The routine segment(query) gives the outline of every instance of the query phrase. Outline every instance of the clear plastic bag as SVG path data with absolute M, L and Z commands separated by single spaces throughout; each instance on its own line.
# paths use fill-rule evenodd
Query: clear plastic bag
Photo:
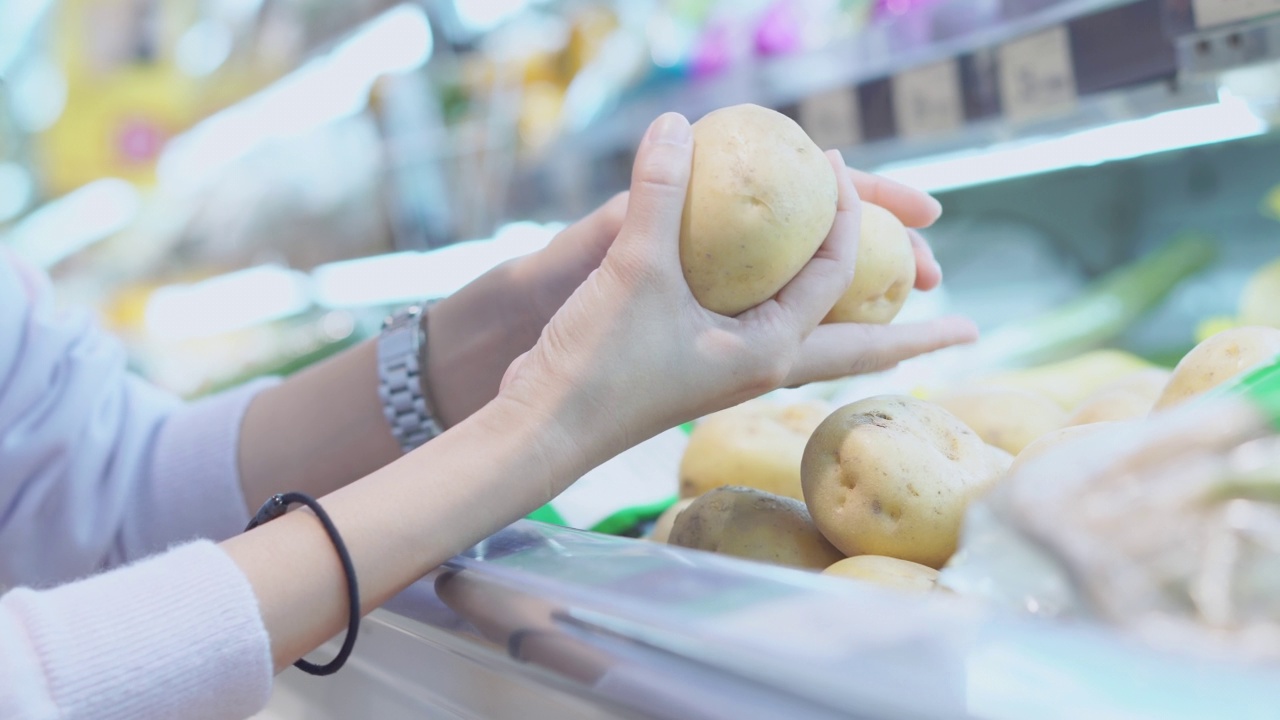
M 1092 617 L 1116 626 L 1160 647 L 1241 660 L 1280 663 L 1280 437 L 1274 434 L 1276 388 L 1280 386 L 1280 364 L 1252 374 L 1234 388 L 1145 421 L 1119 424 L 1106 432 L 1083 435 L 1031 460 L 971 510 L 961 551 L 944 573 L 943 584 L 960 593 L 980 595 L 1039 615 Z

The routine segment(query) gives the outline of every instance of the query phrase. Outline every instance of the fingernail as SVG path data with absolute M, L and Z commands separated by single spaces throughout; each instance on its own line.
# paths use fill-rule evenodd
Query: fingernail
M 657 143 L 663 143 L 675 145 L 684 145 L 691 141 L 691 128 L 688 120 L 678 113 L 673 112 L 664 114 L 657 119 L 650 130 L 650 141 Z
M 943 212 L 943 208 L 940 202 L 933 195 L 928 195 L 928 197 L 931 202 L 933 209 L 933 214 L 935 218 L 940 216 Z

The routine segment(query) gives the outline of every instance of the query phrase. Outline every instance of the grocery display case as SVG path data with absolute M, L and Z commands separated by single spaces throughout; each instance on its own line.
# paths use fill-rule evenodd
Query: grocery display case
M 513 181 L 514 212 L 529 217 L 574 217 L 625 186 L 635 139 L 659 112 L 676 109 L 692 117 L 725 104 L 756 101 L 790 113 L 822 144 L 839 146 L 851 165 L 879 170 L 939 192 L 947 214 L 929 235 L 948 277 L 942 293 L 912 298 L 904 319 L 958 310 L 972 316 L 997 339 L 1001 328 L 1032 328 L 1110 273 L 1192 236 L 1203 250 L 1132 318 L 1102 333 L 1107 304 L 1094 304 L 1077 339 L 1171 364 L 1195 343 L 1204 323 L 1234 315 L 1239 288 L 1256 268 L 1279 257 L 1276 194 L 1280 140 L 1272 132 L 1280 51 L 1280 7 L 1211 2 L 1069 0 L 1062 2 L 941 3 L 813 53 L 753 62 L 705 79 L 651 84 L 617 99 L 595 121 L 562 139 Z M 522 521 L 457 558 L 368 618 L 350 669 L 327 681 L 286 672 L 266 717 L 390 717 L 776 718 L 780 717 L 1177 718 L 1274 716 L 1280 694 L 1278 670 L 1157 651 L 1097 623 L 1029 617 L 956 596 L 906 597 L 825 577 L 645 542 Z M 822 391 L 833 400 L 918 388 L 957 356 L 943 354 L 881 377 L 858 380 Z M 1007 345 L 977 357 L 987 365 L 1016 355 Z M 993 177 L 965 173 L 965 161 L 998 169 Z M 1056 150 L 1066 159 L 1017 165 Z
M 345 671 L 327 679 L 286 672 L 264 718 L 430 717 L 662 718 L 666 719 L 891 717 L 944 718 L 1136 718 L 1273 717 L 1280 697 L 1280 673 L 1159 653 L 1084 622 L 1065 625 L 994 612 L 952 596 L 901 596 L 847 581 L 631 539 L 604 536 L 524 521 L 487 540 L 416 584 L 366 620 L 354 656 Z
M 349 257 L 374 253 L 405 266 L 416 262 L 446 290 L 467 273 L 439 271 L 449 260 L 477 271 L 498 239 L 440 248 L 494 234 L 508 221 L 560 222 L 581 216 L 627 185 L 635 143 L 652 118 L 671 109 L 695 118 L 722 105 L 754 101 L 793 116 L 821 145 L 840 148 L 849 163 L 938 193 L 947 211 L 928 236 L 947 274 L 941 290 L 911 296 L 903 321 L 959 311 L 977 319 L 988 339 L 969 354 L 943 353 L 877 376 L 807 390 L 835 402 L 878 392 L 913 392 L 969 361 L 971 368 L 1046 361 L 1097 345 L 1119 348 L 1166 365 L 1178 359 L 1207 327 L 1232 320 L 1240 287 L 1254 270 L 1280 256 L 1280 136 L 1272 132 L 1280 96 L 1280 5 L 1270 0 L 957 0 L 919 3 L 816 49 L 746 61 L 699 78 L 655 70 L 639 84 L 601 89 L 596 113 L 580 119 L 539 152 L 520 155 L 520 116 L 512 98 L 495 91 L 483 116 L 450 126 L 430 70 L 447 54 L 438 46 L 429 63 L 371 81 L 373 101 L 249 159 L 207 194 L 185 196 L 130 232 L 131 245 L 83 262 L 82 270 L 172 263 L 189 253 L 228 267 L 258 262 L 262 247 L 319 277 Z M 956 596 L 906 597 L 835 579 L 625 538 L 523 520 L 449 562 L 366 619 L 350 665 L 329 679 L 286 671 L 263 718 L 823 718 L 828 717 L 1127 718 L 1274 717 L 1280 704 L 1280 672 L 1155 651 L 1100 625 L 1025 617 Z M 244 340 L 271 360 L 212 377 L 222 382 L 265 371 L 289 372 L 368 336 L 393 297 L 352 308 L 307 301 L 292 319 Z M 332 53 L 353 24 L 392 5 L 379 1 L 318 3 L 305 50 Z M 1149 258 L 1165 258 L 1160 282 L 1129 307 L 1112 291 L 1073 315 L 1053 314 L 1124 269 Z M 608 473 L 591 478 L 592 493 L 640 502 L 675 493 L 674 461 L 665 455 L 644 467 L 656 489 L 610 491 Z M 37 162 L 13 142 L 0 144 L 0 161 L 25 168 Z M 431 19 L 431 42 L 441 42 L 439 2 L 423 2 L 413 17 Z M 13 124 L 0 101 L 0 129 Z M 574 2 L 543 2 L 548 13 Z

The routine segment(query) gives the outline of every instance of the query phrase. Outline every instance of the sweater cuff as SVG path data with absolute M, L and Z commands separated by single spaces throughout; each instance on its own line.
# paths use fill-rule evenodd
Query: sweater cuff
M 218 546 L 203 540 L 126 567 L 47 591 L 21 589 L 10 592 L 3 601 L 27 630 L 47 676 L 49 692 L 62 717 L 117 719 L 178 717 L 208 720 L 247 717 L 261 710 L 268 701 L 273 677 L 270 644 L 251 585 L 235 563 Z
M 149 514 L 148 523 L 138 523 L 154 535 L 144 540 L 144 547 L 158 550 L 176 542 L 199 538 L 205 538 L 219 541 L 241 533 L 250 517 L 241 486 L 238 460 L 241 425 L 249 404 L 259 392 L 277 383 L 276 379 L 262 379 L 223 393 L 197 401 L 172 413 L 159 432 L 149 480 L 152 485 L 149 491 L 140 495 L 155 506 L 143 509 Z

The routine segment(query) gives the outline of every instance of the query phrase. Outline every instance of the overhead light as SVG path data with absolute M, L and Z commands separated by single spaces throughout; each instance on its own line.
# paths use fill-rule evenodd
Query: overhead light
M 16 60 L 20 57 L 32 31 L 36 28 L 45 13 L 53 4 L 53 0 L 6 0 L 0 3 L 0 77 L 4 77 Z
M 46 59 L 32 59 L 18 65 L 10 71 L 7 82 L 13 119 L 21 131 L 32 134 L 42 132 L 53 126 L 62 115 L 66 105 L 68 90 L 65 74 L 55 65 Z
M 27 208 L 34 194 L 34 186 L 29 172 L 23 167 L 15 163 L 0 163 L 0 223 L 6 222 L 16 217 Z
M 526 9 L 530 5 L 529 0 L 454 0 L 455 8 L 458 19 L 469 32 L 476 33 L 482 33 L 493 29 L 507 20 Z
M 233 48 L 234 42 L 232 29 L 225 23 L 212 20 L 204 20 L 196 23 L 186 30 L 179 39 L 175 49 L 175 62 L 178 68 L 191 77 L 205 77 L 216 71 L 229 57 Z
M 883 166 L 876 172 L 927 192 L 934 192 L 982 184 L 1074 167 L 1090 166 L 1111 161 L 1260 135 L 1266 131 L 1266 123 L 1241 99 L 1223 90 L 1217 103 L 1169 111 L 1141 119 L 1119 122 L 1054 138 L 1018 142 Z
M 559 227 L 532 223 L 514 223 L 499 230 L 493 239 L 458 243 L 435 251 L 396 253 L 328 264 L 316 268 L 312 273 L 314 299 L 319 306 L 330 308 L 349 308 L 388 305 L 450 295 L 499 264 L 545 247 Z
M 255 95 L 208 118 L 170 142 L 160 156 L 156 173 L 161 184 L 170 190 L 196 187 L 270 140 L 297 136 L 360 112 L 366 106 L 373 84 L 383 75 L 408 71 L 424 65 L 432 53 L 433 41 L 429 21 L 421 7 L 400 4 L 370 21 L 324 56 L 315 59 Z
M 194 284 L 169 286 L 156 290 L 149 298 L 145 312 L 145 328 L 151 337 L 164 340 L 180 340 L 213 336 L 296 315 L 311 307 L 307 275 L 276 265 L 264 265 L 211 278 Z
M 139 194 L 133 185 L 123 180 L 109 178 L 90 183 L 37 209 L 12 228 L 5 238 L 13 250 L 29 262 L 43 268 L 49 268 L 65 258 L 124 229 L 136 217 L 140 203 Z

